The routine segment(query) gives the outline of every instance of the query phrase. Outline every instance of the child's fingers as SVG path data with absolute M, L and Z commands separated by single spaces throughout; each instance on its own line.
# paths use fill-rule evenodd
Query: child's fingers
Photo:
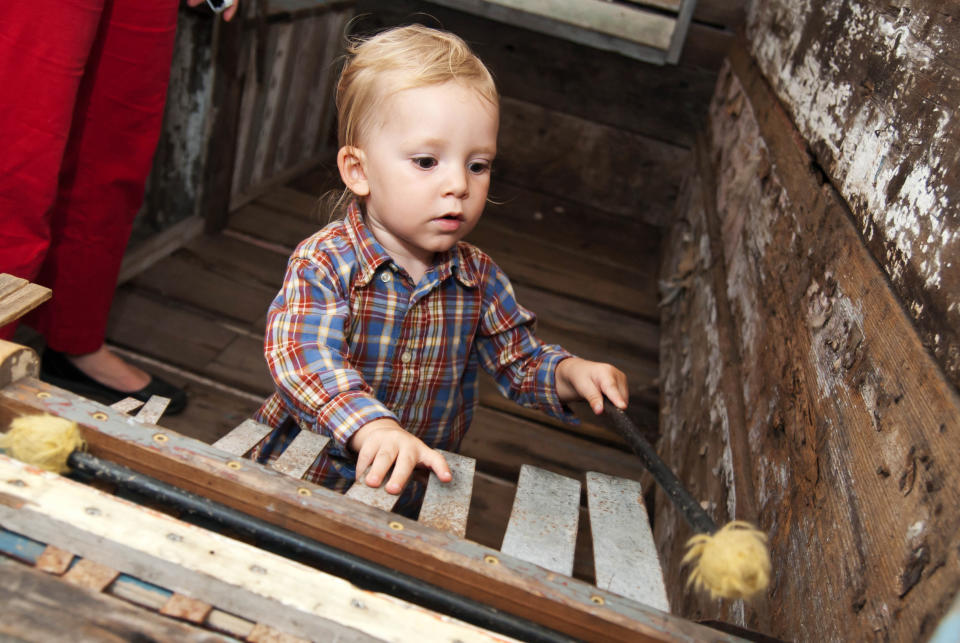
M 450 482 L 453 478 L 445 459 L 440 452 L 433 449 L 427 449 L 422 455 L 420 461 L 423 465 L 432 469 L 441 482 Z
M 405 486 L 415 466 L 416 462 L 415 458 L 410 454 L 402 450 L 398 455 L 394 464 L 393 472 L 385 488 L 388 493 L 395 494 L 399 494 Z
M 614 371 L 611 378 L 606 378 L 601 382 L 600 386 L 603 393 L 615 406 L 621 409 L 626 409 L 628 403 L 629 393 L 625 375 L 619 371 Z M 602 409 L 602 399 L 601 401 L 601 411 Z
M 394 452 L 384 449 L 379 449 L 370 466 L 370 469 L 365 478 L 365 485 L 372 487 L 378 487 L 394 463 L 396 456 Z

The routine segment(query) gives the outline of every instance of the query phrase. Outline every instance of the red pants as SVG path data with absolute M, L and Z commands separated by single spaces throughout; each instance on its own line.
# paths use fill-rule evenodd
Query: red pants
M 94 351 L 102 345 L 119 269 L 135 216 L 140 205 L 161 128 L 177 19 L 178 0 L 0 0 L 0 270 L 51 287 L 54 297 L 27 319 L 44 335 L 50 348 L 76 354 Z M 15 329 L 13 323 L 0 330 L 0 337 L 9 338 Z

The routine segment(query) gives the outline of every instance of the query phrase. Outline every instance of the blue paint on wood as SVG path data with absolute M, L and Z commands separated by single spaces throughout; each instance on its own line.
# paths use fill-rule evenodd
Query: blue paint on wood
M 32 565 L 36 564 L 38 558 L 46 548 L 46 544 L 29 538 L 8 530 L 0 528 L 0 553 Z

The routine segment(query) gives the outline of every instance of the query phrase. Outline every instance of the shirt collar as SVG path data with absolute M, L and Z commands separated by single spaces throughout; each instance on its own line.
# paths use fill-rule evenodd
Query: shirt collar
M 365 286 L 371 281 L 377 270 L 382 264 L 390 262 L 391 258 L 372 234 L 366 225 L 358 202 L 354 200 L 348 206 L 345 222 L 346 230 L 356 253 L 360 270 L 355 279 L 355 284 L 359 286 Z
M 348 206 L 346 217 L 346 230 L 357 255 L 360 270 L 355 280 L 355 285 L 362 286 L 368 285 L 382 264 L 392 262 L 391 258 L 366 225 L 358 202 L 354 200 Z M 476 268 L 470 260 L 466 244 L 458 243 L 455 247 L 437 256 L 433 268 L 436 272 L 438 283 L 453 275 L 465 287 L 476 287 L 479 283 L 479 276 Z

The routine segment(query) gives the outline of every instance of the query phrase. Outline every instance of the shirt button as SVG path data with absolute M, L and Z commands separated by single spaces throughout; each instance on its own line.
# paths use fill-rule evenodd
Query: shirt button
M 390 272 L 385 272 L 381 273 L 380 278 L 382 282 L 387 283 L 391 281 L 392 277 L 392 276 Z
M 409 363 L 412 359 L 412 353 L 409 351 L 405 351 L 401 356 L 401 360 L 404 364 Z

